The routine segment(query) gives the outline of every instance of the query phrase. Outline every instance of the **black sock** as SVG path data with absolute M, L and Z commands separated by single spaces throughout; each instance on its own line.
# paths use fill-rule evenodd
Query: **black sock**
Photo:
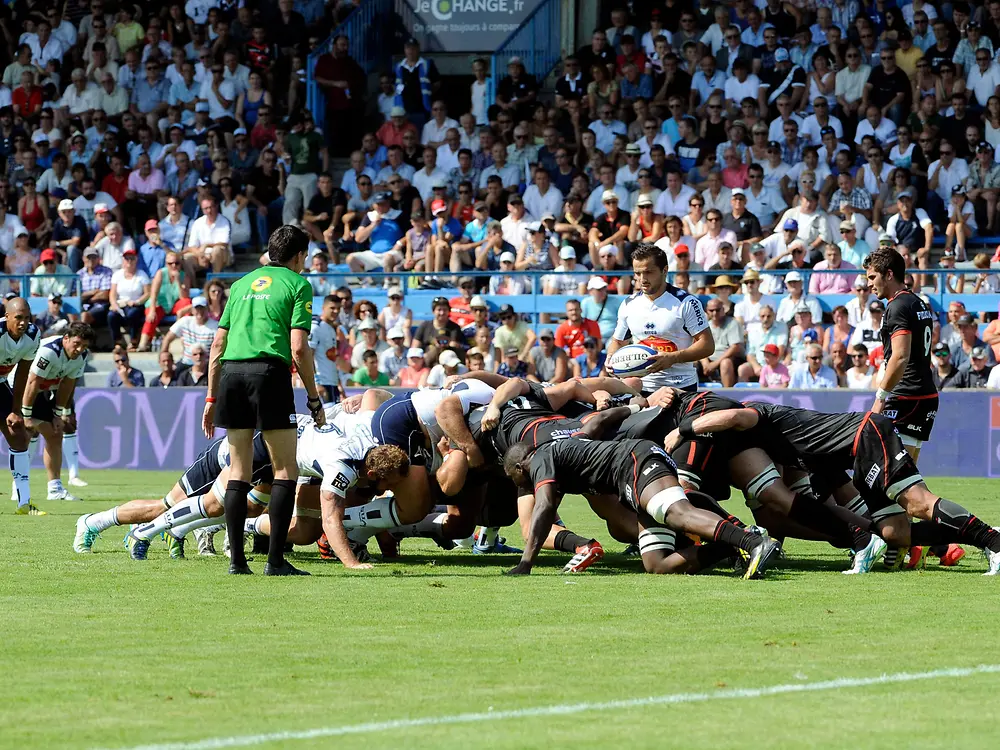
M 570 531 L 564 530 L 557 533 L 554 542 L 554 549 L 574 554 L 578 548 L 583 546 L 595 540 L 585 538 Z
M 270 525 L 268 563 L 272 566 L 281 566 L 285 563 L 284 552 L 288 531 L 294 508 L 296 484 L 295 480 L 277 479 L 272 484 L 271 497 L 268 506 Z
M 860 551 L 866 548 L 870 542 L 872 537 L 871 532 L 864 530 L 853 524 L 849 526 L 849 531 L 853 539 L 851 549 L 855 551 Z
M 947 544 L 958 541 L 958 535 L 956 531 L 946 526 L 928 522 L 911 522 L 911 546 L 930 546 L 932 550 L 937 549 L 947 549 Z
M 734 554 L 733 548 L 727 544 L 710 542 L 696 547 L 695 554 L 699 571 L 710 569 L 722 561 L 733 558 Z
M 686 493 L 689 502 L 694 506 L 700 509 L 712 512 L 740 528 L 746 528 L 746 525 L 738 518 L 729 513 L 712 497 L 705 493 L 697 491 L 691 491 Z
M 851 532 L 847 523 L 834 511 L 833 507 L 820 502 L 813 495 L 797 494 L 794 499 L 788 514 L 788 518 L 808 528 L 831 537 L 834 545 L 840 547 L 848 547 L 854 543 L 854 536 Z
M 246 559 L 244 551 L 244 528 L 247 517 L 247 497 L 252 487 L 250 483 L 237 480 L 228 480 L 224 501 L 224 511 L 227 527 L 227 534 L 230 544 L 231 555 L 230 560 L 232 565 L 241 566 L 246 566 Z
M 933 516 L 934 523 L 957 532 L 957 541 L 995 552 L 1000 552 L 1000 534 L 961 506 L 941 497 L 934 505 Z
M 750 533 L 745 530 L 740 528 L 725 520 L 721 520 L 717 526 L 714 533 L 714 540 L 718 542 L 722 542 L 749 552 L 753 550 L 763 542 L 763 538 L 759 535 Z

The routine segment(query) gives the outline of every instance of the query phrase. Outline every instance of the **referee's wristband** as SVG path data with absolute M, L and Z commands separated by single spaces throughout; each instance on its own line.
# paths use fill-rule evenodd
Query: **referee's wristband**
M 678 427 L 678 432 L 681 437 L 687 439 L 692 439 L 696 437 L 693 427 L 693 418 L 688 417 Z
M 891 392 L 881 388 L 876 391 L 876 400 L 885 401 L 891 394 Z
M 207 396 L 206 395 L 205 402 L 209 404 L 214 404 L 216 401 L 215 397 Z
M 33 414 L 33 406 L 26 405 L 22 405 L 21 409 L 22 417 L 27 418 L 31 418 Z

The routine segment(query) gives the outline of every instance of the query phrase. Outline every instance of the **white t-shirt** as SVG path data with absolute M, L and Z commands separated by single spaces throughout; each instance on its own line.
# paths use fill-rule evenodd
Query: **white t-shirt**
M 617 323 L 613 335 L 614 339 L 625 342 L 630 335 L 633 343 L 645 344 L 661 351 L 673 351 L 689 348 L 695 335 L 709 328 L 707 318 L 699 300 L 683 291 L 668 285 L 665 291 L 654 300 L 641 293 L 633 294 L 619 306 Z M 683 387 L 698 383 L 694 363 L 687 362 L 675 365 L 665 370 L 643 377 L 643 391 L 653 391 L 664 386 Z
M 97 191 L 92 199 L 88 199 L 81 195 L 73 200 L 75 210 L 77 215 L 83 217 L 89 226 L 93 227 L 95 219 L 94 210 L 94 206 L 99 203 L 105 203 L 111 211 L 118 205 L 112 196 L 102 191 Z
M 324 321 L 320 320 L 313 323 L 309 339 L 309 347 L 313 349 L 317 384 L 327 386 L 336 386 L 339 381 L 336 363 L 338 356 L 338 345 L 336 329 Z
M 437 364 L 432 367 L 425 382 L 426 387 L 430 389 L 441 389 L 448 376 L 443 365 Z M 469 371 L 465 365 L 460 364 L 455 372 L 458 374 L 464 374 Z
M 749 333 L 751 328 L 760 326 L 760 309 L 764 306 L 768 306 L 776 311 L 776 303 L 774 299 L 766 295 L 762 295 L 760 300 L 756 303 L 752 301 L 748 295 L 744 294 L 742 299 L 734 307 L 734 317 L 742 320 L 745 327 Z
M 144 287 L 151 283 L 149 277 L 143 272 L 137 270 L 131 278 L 126 278 L 123 270 L 119 269 L 113 273 L 111 281 L 113 285 L 117 285 L 117 293 L 119 304 L 126 302 L 138 300 L 143 294 Z
M 121 269 L 123 265 L 123 255 L 126 250 L 136 250 L 135 245 L 133 240 L 129 237 L 124 237 L 121 243 L 117 246 L 112 243 L 109 237 L 105 237 L 97 243 L 94 247 L 97 251 L 101 253 L 101 264 L 115 271 Z
M 207 216 L 201 216 L 193 222 L 188 240 L 188 247 L 198 247 L 211 244 L 224 243 L 228 246 L 231 242 L 231 224 L 227 218 L 219 214 L 214 224 L 209 224 Z
M 210 76 L 204 82 L 199 93 L 199 98 L 207 101 L 209 105 L 209 113 L 210 119 L 215 120 L 227 117 L 234 117 L 236 101 L 238 94 L 235 83 L 231 80 L 223 80 L 219 85 L 219 93 L 232 104 L 227 108 L 222 106 L 217 95 L 212 89 L 212 81 Z

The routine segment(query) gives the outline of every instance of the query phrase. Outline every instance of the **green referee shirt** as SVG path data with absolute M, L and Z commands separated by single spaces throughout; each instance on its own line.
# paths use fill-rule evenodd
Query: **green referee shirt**
M 304 277 L 283 266 L 265 266 L 242 277 L 231 287 L 228 301 L 218 326 L 229 331 L 223 361 L 239 361 L 266 358 L 279 358 L 291 367 L 292 361 L 290 339 L 291 329 L 297 328 L 310 331 L 312 323 L 312 287 Z

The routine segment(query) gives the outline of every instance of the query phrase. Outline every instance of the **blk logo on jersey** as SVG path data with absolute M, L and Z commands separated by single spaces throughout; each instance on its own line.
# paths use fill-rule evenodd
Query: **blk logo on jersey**
M 873 465 L 865 477 L 865 481 L 868 487 L 872 488 L 881 470 L 877 465 Z

